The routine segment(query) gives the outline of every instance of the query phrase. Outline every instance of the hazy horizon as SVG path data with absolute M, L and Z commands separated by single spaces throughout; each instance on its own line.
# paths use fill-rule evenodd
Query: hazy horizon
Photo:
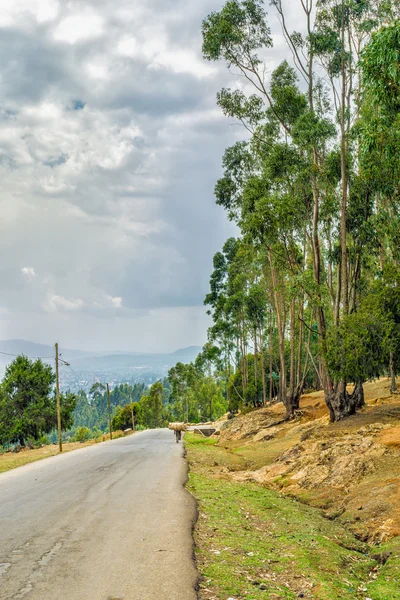
M 198 345 L 191 345 L 183 347 L 171 347 L 171 349 L 149 352 L 142 351 L 140 348 L 136 349 L 105 348 L 75 347 L 69 347 L 60 345 L 60 351 L 78 351 L 84 353 L 100 353 L 105 355 L 108 354 L 112 355 L 116 354 L 173 354 L 185 350 L 196 348 L 200 349 L 202 347 Z M 16 345 L 19 343 L 24 344 L 29 344 L 49 347 L 51 348 L 55 345 L 50 342 L 38 342 L 31 340 L 16 338 L 12 338 L 8 339 L 0 339 L 0 347 L 4 344 L 12 342 Z M 0 354 L 4 354 L 3 353 L 0 349 Z

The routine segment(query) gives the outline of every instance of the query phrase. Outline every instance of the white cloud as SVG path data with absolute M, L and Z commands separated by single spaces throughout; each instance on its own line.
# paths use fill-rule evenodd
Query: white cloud
M 120 297 L 114 297 L 108 296 L 108 300 L 110 301 L 112 306 L 118 309 L 123 307 L 123 299 Z
M 33 281 L 37 276 L 37 275 L 34 268 L 32 267 L 23 267 L 22 269 L 21 267 L 21 272 L 25 279 L 29 281 Z
M 146 54 L 151 61 L 149 65 L 149 69 L 156 69 L 165 68 L 177 74 L 182 73 L 192 74 L 199 78 L 210 76 L 216 73 L 217 69 L 204 61 L 202 61 L 197 57 L 195 53 L 187 50 L 182 50 L 178 49 L 174 50 L 169 50 L 165 47 L 163 47 L 154 53 L 150 52 Z
M 77 311 L 84 308 L 85 304 L 83 300 L 78 298 L 71 300 L 59 295 L 53 294 L 49 294 L 47 299 L 43 306 L 45 310 L 49 312 L 70 311 Z
M 131 36 L 127 37 L 123 37 L 119 42 L 117 46 L 117 53 L 122 56 L 129 57 L 136 57 L 139 53 L 139 46 L 135 38 Z
M 101 36 L 104 30 L 104 18 L 91 9 L 87 9 L 76 14 L 70 15 L 61 21 L 56 28 L 53 35 L 55 40 L 75 44 L 76 42 L 87 41 Z
M 29 17 L 35 18 L 38 23 L 44 23 L 56 19 L 60 8 L 58 0 L 14 0 L 10 1 L 6 0 L 2 0 L 0 7 L 0 26 L 3 27 L 20 25 L 24 18 Z

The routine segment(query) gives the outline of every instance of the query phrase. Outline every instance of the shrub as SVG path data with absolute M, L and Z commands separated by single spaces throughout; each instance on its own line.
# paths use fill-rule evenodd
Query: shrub
M 35 447 L 38 448 L 42 447 L 43 446 L 48 445 L 50 444 L 50 440 L 48 436 L 44 435 L 42 435 L 35 443 Z
M 75 435 L 75 441 L 83 443 L 91 438 L 91 432 L 89 428 L 85 427 L 78 427 L 78 428 Z

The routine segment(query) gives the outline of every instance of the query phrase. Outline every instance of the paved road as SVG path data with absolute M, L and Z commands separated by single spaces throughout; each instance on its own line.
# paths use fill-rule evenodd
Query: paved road
M 0 600 L 195 600 L 196 571 L 192 561 L 191 525 L 194 514 L 194 502 L 182 486 L 186 473 L 182 444 L 176 444 L 172 433 L 166 429 L 139 433 L 127 438 L 104 443 L 25 466 L 0 476 Z

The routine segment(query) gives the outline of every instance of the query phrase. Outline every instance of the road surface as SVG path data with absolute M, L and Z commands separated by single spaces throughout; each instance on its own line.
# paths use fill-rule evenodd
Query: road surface
M 192 560 L 193 552 L 191 529 L 195 509 L 193 498 L 181 487 L 187 477 L 182 444 L 176 444 L 173 434 L 167 430 L 140 432 L 133 436 L 108 442 L 40 461 L 0 475 L 0 600 L 195 600 L 196 571 Z

